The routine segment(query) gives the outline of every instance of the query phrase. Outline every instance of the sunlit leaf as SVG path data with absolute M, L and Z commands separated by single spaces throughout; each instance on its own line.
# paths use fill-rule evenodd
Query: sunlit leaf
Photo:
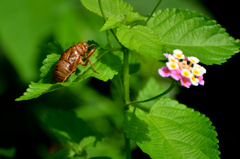
M 110 17 L 103 26 L 100 30 L 101 31 L 102 31 L 115 28 L 119 26 L 121 24 L 122 18 L 121 18 L 117 16 L 115 17 Z
M 101 0 L 104 14 L 108 18 L 115 16 L 120 16 L 129 14 L 133 9 L 130 5 L 126 3 L 121 0 Z M 86 8 L 100 16 L 102 16 L 101 10 L 100 9 L 98 0 L 81 0 L 81 1 Z
M 195 56 L 199 58 L 202 63 L 207 64 L 220 64 L 224 62 L 233 55 L 239 51 L 239 46 L 237 46 L 233 38 L 229 36 L 225 29 L 221 28 L 220 24 L 216 24 L 216 21 L 207 19 L 201 15 L 194 12 L 190 12 L 186 10 L 174 9 L 166 9 L 162 11 L 160 9 L 149 21 L 147 25 L 159 38 L 161 38 L 166 45 L 166 52 L 172 53 L 173 49 L 181 49 L 186 56 Z
M 95 68 L 99 73 L 99 74 L 95 73 L 92 68 L 90 64 L 86 66 L 84 66 L 78 65 L 77 70 L 75 73 L 71 74 L 67 81 L 63 83 L 60 83 L 50 84 L 50 82 L 52 78 L 55 65 L 61 56 L 56 54 L 51 54 L 47 56 L 47 58 L 43 61 L 43 65 L 40 70 L 41 72 L 40 76 L 41 78 L 38 83 L 36 83 L 32 82 L 26 92 L 20 97 L 16 99 L 16 101 L 27 100 L 34 98 L 36 98 L 48 92 L 50 92 L 58 89 L 63 87 L 70 86 L 85 79 L 90 77 L 94 77 L 100 80 L 106 81 L 113 78 L 118 72 L 121 68 L 122 62 L 119 56 L 108 51 L 97 49 L 94 54 L 90 58 Z
M 163 43 L 161 39 L 153 32 L 148 28 L 144 26 L 136 26 L 132 28 L 122 25 L 117 30 L 117 36 L 120 42 L 126 47 L 131 50 L 134 50 L 139 53 L 145 56 L 147 56 L 159 60 L 164 59 L 163 52 Z
M 162 98 L 155 104 L 153 106 L 149 114 L 145 112 L 138 109 L 134 112 L 130 111 L 127 112 L 125 120 L 125 131 L 128 137 L 137 143 L 138 146 L 153 159 L 157 159 L 161 158 L 172 159 L 195 158 L 214 158 L 218 159 L 220 153 L 218 150 L 218 141 L 216 137 L 217 133 L 208 118 L 198 112 L 186 107 L 186 106 L 168 98 Z

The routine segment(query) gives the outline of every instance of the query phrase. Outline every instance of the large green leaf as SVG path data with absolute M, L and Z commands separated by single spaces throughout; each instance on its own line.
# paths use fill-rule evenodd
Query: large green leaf
M 159 10 L 149 21 L 147 25 L 151 30 L 157 34 L 157 36 L 163 40 L 166 46 L 166 52 L 172 53 L 173 49 L 181 49 L 186 56 L 195 56 L 199 58 L 203 64 L 220 64 L 224 62 L 229 58 L 235 53 L 239 52 L 239 46 L 236 45 L 233 38 L 229 36 L 225 29 L 221 28 L 221 26 L 214 21 L 204 17 L 201 15 L 194 12 L 190 12 L 186 10 L 176 9 L 167 9 L 163 10 Z
M 210 158 L 212 159 L 217 158 L 220 153 L 218 150 L 218 142 L 217 137 L 216 139 L 217 134 L 208 118 L 198 112 L 186 107 L 186 106 L 168 98 L 162 98 L 155 104 L 153 106 L 149 114 L 145 112 L 138 109 L 135 112 L 131 111 L 126 111 L 125 124 L 125 131 L 128 137 L 137 143 L 138 146 L 153 159 L 159 159 L 163 158 L 168 159 L 181 159 L 192 158 L 196 159 L 201 158 Z
M 109 18 L 115 16 L 119 16 L 128 15 L 133 9 L 130 5 L 126 3 L 121 0 L 101 0 L 102 5 L 104 14 L 105 14 L 106 18 Z M 101 10 L 100 9 L 98 0 L 81 0 L 82 3 L 86 8 L 100 16 L 102 16 Z
M 102 31 L 116 28 L 122 24 L 131 24 L 131 22 L 142 20 L 146 19 L 147 18 L 132 10 L 134 9 L 129 5 L 121 0 L 101 0 L 103 13 L 104 13 L 106 22 L 102 28 L 99 30 Z M 98 0 L 81 0 L 81 1 L 86 8 L 100 16 L 102 16 Z
M 148 28 L 144 26 L 136 26 L 132 28 L 131 28 L 127 26 L 123 25 L 117 29 L 117 36 L 120 42 L 126 47 L 131 50 L 134 50 L 141 54 L 158 60 L 165 59 L 163 55 L 163 43 L 161 39 L 152 31 Z
M 40 70 L 41 72 L 40 76 L 41 78 L 38 83 L 36 83 L 32 82 L 26 92 L 20 97 L 16 99 L 16 101 L 27 100 L 34 98 L 36 98 L 48 92 L 50 92 L 63 87 L 70 86 L 85 79 L 90 77 L 94 77 L 100 80 L 106 81 L 113 78 L 118 72 L 121 68 L 122 62 L 119 56 L 110 52 L 105 50 L 97 49 L 94 54 L 90 58 L 95 68 L 99 73 L 99 74 L 95 73 L 92 69 L 91 65 L 90 64 L 87 66 L 83 66 L 79 65 L 77 71 L 72 74 L 71 75 L 66 82 L 62 83 L 49 84 L 52 78 L 53 73 L 55 64 L 56 64 L 60 57 L 60 55 L 55 54 L 51 54 L 47 56 L 47 58 L 43 61 L 43 65 Z

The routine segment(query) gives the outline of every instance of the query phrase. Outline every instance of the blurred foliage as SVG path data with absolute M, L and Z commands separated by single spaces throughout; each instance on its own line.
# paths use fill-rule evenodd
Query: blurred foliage
M 9 158 L 14 154 L 19 158 L 33 155 L 32 158 L 46 158 L 49 154 L 58 150 L 60 148 L 52 145 L 59 144 L 46 128 L 44 121 L 47 115 L 48 109 L 60 109 L 66 111 L 71 110 L 76 113 L 76 117 L 80 117 L 90 125 L 92 129 L 105 139 L 96 145 L 96 151 L 88 150 L 91 155 L 101 154 L 110 156 L 115 159 L 121 159 L 123 156 L 122 151 L 123 147 L 122 124 L 123 120 L 121 114 L 122 109 L 120 105 L 113 102 L 113 99 L 119 101 L 115 87 L 109 82 L 103 82 L 93 78 L 86 80 L 67 89 L 63 89 L 50 93 L 32 101 L 14 102 L 15 98 L 20 96 L 30 82 L 39 80 L 40 73 L 39 69 L 42 65 L 43 58 L 44 60 L 47 54 L 51 53 L 51 49 L 46 51 L 45 47 L 50 42 L 58 41 L 64 50 L 73 44 L 85 40 L 93 40 L 97 42 L 101 45 L 107 45 L 106 32 L 99 32 L 103 24 L 103 19 L 89 12 L 86 8 L 83 7 L 79 0 L 24 0 L 20 1 L 14 0 L 0 0 L 0 92 L 1 100 L 5 103 L 0 112 L 0 123 L 3 128 L 0 133 L 0 147 L 15 147 L 1 151 L 0 156 L 8 153 Z M 158 75 L 148 70 L 150 68 L 156 70 L 162 65 L 152 60 L 140 57 L 140 62 L 146 64 L 140 68 L 138 73 L 131 76 L 131 95 L 134 100 L 138 91 L 145 85 L 149 77 L 153 76 L 159 79 Z M 173 7 L 194 10 L 207 16 L 213 17 L 197 0 L 164 0 L 160 8 Z M 143 14 L 148 14 L 153 8 L 158 0 L 153 0 L 150 2 L 146 0 L 125 0 L 129 3 L 138 11 Z M 133 67 L 140 67 L 137 64 Z M 110 137 L 104 138 L 106 135 Z

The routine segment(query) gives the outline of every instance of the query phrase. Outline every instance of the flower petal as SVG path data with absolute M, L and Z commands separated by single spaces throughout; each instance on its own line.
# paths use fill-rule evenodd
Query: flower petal
M 172 70 L 171 75 L 172 78 L 178 81 L 178 80 L 182 78 L 181 74 L 181 70 L 179 69 L 175 69 L 177 70 Z
M 179 68 L 178 64 L 174 62 L 167 62 L 166 64 L 169 70 L 175 70 Z
M 162 68 L 158 70 L 159 75 L 163 77 L 169 77 L 171 74 L 171 70 L 170 70 L 166 67 L 165 66 L 163 67 Z
M 186 86 L 184 87 L 189 88 L 191 85 L 191 83 L 189 79 L 190 78 L 182 77 L 180 81 L 182 86 Z

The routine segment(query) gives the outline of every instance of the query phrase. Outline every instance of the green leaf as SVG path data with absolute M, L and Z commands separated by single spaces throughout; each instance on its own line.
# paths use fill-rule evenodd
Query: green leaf
M 112 159 L 109 157 L 92 157 L 94 158 L 89 158 L 92 159 Z
M 129 26 L 121 25 L 117 30 L 117 36 L 120 42 L 126 47 L 131 50 L 134 50 L 139 53 L 145 56 L 159 60 L 160 60 L 164 59 L 163 52 L 163 43 L 161 39 L 153 32 L 148 28 L 144 26 L 136 26 L 132 28 L 128 27 Z
M 51 80 L 53 76 L 54 68 L 54 67 L 57 63 L 60 57 L 60 55 L 56 54 L 51 54 L 47 55 L 47 58 L 42 61 L 43 65 L 40 69 L 41 75 L 40 73 L 40 78 L 39 83 L 50 83 Z
M 103 26 L 100 30 L 101 31 L 103 31 L 115 28 L 119 26 L 121 24 L 122 18 L 117 16 L 113 16 L 115 17 L 110 17 Z
M 139 20 L 145 20 L 148 18 L 146 17 L 141 15 L 137 12 L 131 12 L 127 15 L 126 20 L 127 22 L 131 22 Z
M 35 98 L 36 98 L 46 93 L 56 90 L 65 86 L 65 87 L 68 86 L 75 84 L 73 83 L 69 83 L 69 82 L 53 84 L 37 83 L 31 82 L 31 83 L 24 94 L 18 98 L 14 100 L 17 101 L 29 100 Z
M 16 152 L 16 148 L 12 147 L 10 148 L 0 148 L 0 159 L 2 155 L 3 156 L 9 158 L 14 158 Z
M 128 15 L 133 9 L 130 5 L 126 3 L 121 0 L 101 0 L 104 14 L 105 14 L 106 18 L 108 18 L 116 16 L 123 17 L 123 15 Z M 100 16 L 102 16 L 101 11 L 99 7 L 99 5 L 98 0 L 81 0 L 82 4 L 88 9 L 94 13 L 95 13 Z
M 89 137 L 85 137 L 84 140 L 83 138 L 79 144 L 79 146 L 81 149 L 85 149 L 85 150 L 93 147 L 95 143 L 96 139 L 96 137 L 94 136 L 87 136 Z
M 136 108 L 135 114 L 131 111 L 127 111 L 126 114 L 124 124 L 125 122 L 125 131 L 128 137 L 137 143 L 138 146 L 153 159 L 157 159 L 161 158 L 172 159 L 199 158 L 214 158 L 218 159 L 219 152 L 217 142 L 218 144 L 217 134 L 208 118 L 198 112 L 186 107 L 186 106 L 168 98 L 162 98 L 155 104 L 153 106 L 149 114 Z
M 119 24 L 130 24 L 133 22 L 134 22 L 132 25 L 136 22 L 135 21 L 145 20 L 147 18 L 146 17 L 141 15 L 133 10 L 133 9 L 130 5 L 126 3 L 121 0 L 101 0 L 102 6 L 103 11 L 106 19 L 106 22 L 100 31 L 108 30 L 109 29 L 113 29 L 119 26 L 121 25 Z M 100 16 L 102 16 L 101 10 L 100 9 L 98 0 L 81 0 L 81 1 L 86 8 Z
M 58 158 L 65 159 L 69 159 L 69 157 L 73 157 L 75 154 L 74 150 L 70 148 L 64 148 L 60 150 L 49 156 L 47 159 L 60 159 Z
M 159 82 L 155 79 L 154 78 L 150 78 L 145 87 L 141 90 L 140 90 L 138 94 L 137 101 L 145 100 L 146 99 L 151 98 L 159 94 L 164 92 L 165 91 L 161 86 Z M 148 102 L 140 103 L 139 104 L 138 108 L 139 107 L 145 110 L 150 110 L 151 108 L 159 99 L 156 99 Z
M 71 145 L 76 146 L 76 150 L 80 146 L 78 145 L 82 139 L 89 136 L 93 136 L 94 134 L 93 132 L 87 124 L 81 118 L 77 118 L 76 114 L 72 112 L 68 111 L 58 110 L 49 110 L 49 112 L 45 121 L 45 122 L 48 127 L 61 142 Z
M 233 38 L 229 36 L 225 29 L 221 28 L 221 26 L 214 21 L 201 15 L 194 12 L 190 12 L 186 10 L 176 9 L 166 9 L 162 11 L 160 9 L 149 21 L 147 25 L 153 32 L 157 34 L 159 38 L 161 38 L 166 45 L 166 52 L 172 53 L 173 49 L 181 49 L 186 56 L 194 56 L 199 58 L 201 62 L 208 65 L 213 64 L 220 64 L 224 62 L 234 54 L 239 52 L 239 46 L 237 46 Z
M 122 62 L 120 58 L 117 54 L 114 54 L 106 50 L 97 49 L 94 54 L 90 58 L 90 59 L 93 64 L 95 68 L 99 73 L 99 74 L 95 73 L 92 69 L 91 65 L 85 66 L 78 65 L 77 70 L 77 71 L 70 75 L 70 76 L 66 82 L 62 83 L 60 83 L 50 84 L 51 79 L 52 79 L 54 68 L 56 64 L 60 57 L 60 55 L 55 54 L 51 54 L 47 56 L 47 58 L 43 61 L 43 65 L 40 69 L 41 72 L 40 77 L 41 78 L 38 83 L 31 82 L 31 83 L 25 93 L 20 97 L 15 100 L 18 101 L 27 100 L 31 99 L 36 98 L 44 94 L 58 89 L 63 87 L 67 87 L 72 85 L 85 79 L 90 77 L 94 77 L 100 80 L 106 81 L 113 78 L 118 73 L 121 68 Z

